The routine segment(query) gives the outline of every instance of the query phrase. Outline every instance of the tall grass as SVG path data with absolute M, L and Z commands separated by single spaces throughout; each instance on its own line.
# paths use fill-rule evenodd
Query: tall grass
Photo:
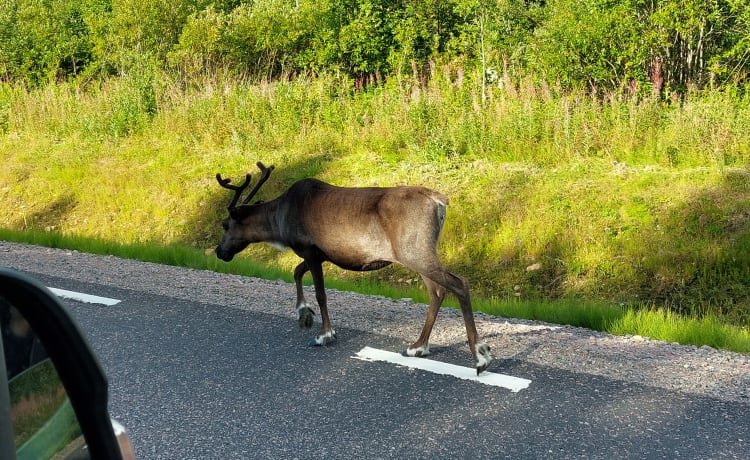
M 732 327 L 713 315 L 700 318 L 695 317 L 687 318 L 665 309 L 628 309 L 624 315 L 606 329 L 613 334 L 635 334 L 667 341 L 700 346 L 707 346 L 743 352 L 750 352 L 750 330 Z
M 81 87 L 55 83 L 35 92 L 13 85 L 0 85 L 0 153 L 6 167 L 0 171 L 1 220 L 8 229 L 46 231 L 124 244 L 185 245 L 202 251 L 215 245 L 227 196 L 212 177 L 217 172 L 233 177 L 252 171 L 257 159 L 278 167 L 260 194 L 270 200 L 297 179 L 311 176 L 348 186 L 420 184 L 444 191 L 452 199 L 440 252 L 451 269 L 470 278 L 475 296 L 526 301 L 574 297 L 630 305 L 659 305 L 678 313 L 699 316 L 708 311 L 744 327 L 750 325 L 750 169 L 750 101 L 745 94 L 721 91 L 692 95 L 677 105 L 614 95 L 603 100 L 520 81 L 491 89 L 483 102 L 477 80 L 446 67 L 438 70 L 424 87 L 416 80 L 389 80 L 382 86 L 355 92 L 352 81 L 332 75 L 250 85 L 219 78 L 183 85 L 149 72 Z M 290 271 L 297 257 L 258 246 L 246 251 L 247 258 Z M 364 279 L 406 287 L 418 284 L 413 274 L 396 267 L 365 275 Z M 335 276 L 364 282 L 362 276 L 331 269 Z

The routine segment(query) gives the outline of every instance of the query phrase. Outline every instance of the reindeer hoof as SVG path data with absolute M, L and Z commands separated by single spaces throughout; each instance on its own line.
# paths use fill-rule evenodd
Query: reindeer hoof
M 301 306 L 303 307 L 298 308 L 298 323 L 300 328 L 310 329 L 313 324 L 313 317 L 315 313 L 312 309 L 306 306 Z
M 476 355 L 477 363 L 476 367 L 477 371 L 477 375 L 486 370 L 489 366 L 492 361 L 492 357 L 490 353 L 490 349 L 489 345 L 483 342 L 477 345 L 477 357 Z
M 332 344 L 336 339 L 336 334 L 333 330 L 323 334 L 322 334 L 315 338 L 310 340 L 307 346 L 326 346 Z
M 430 345 L 426 344 L 422 346 L 415 348 L 407 348 L 404 354 L 405 356 L 416 357 L 427 357 L 430 353 L 429 346 Z

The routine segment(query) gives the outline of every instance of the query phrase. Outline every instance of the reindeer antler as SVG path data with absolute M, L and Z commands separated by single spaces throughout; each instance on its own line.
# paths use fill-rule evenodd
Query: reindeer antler
M 216 173 L 216 178 L 220 185 L 224 188 L 235 191 L 235 194 L 227 208 L 231 209 L 235 207 L 237 202 L 244 191 L 249 185 L 252 176 L 248 173 L 243 183 L 239 185 L 230 185 L 231 179 L 229 178 L 223 179 L 220 173 Z
M 220 173 L 216 173 L 216 178 L 220 185 L 224 188 L 235 191 L 235 194 L 230 203 L 227 209 L 232 209 L 236 207 L 237 202 L 243 193 L 250 184 L 251 178 L 251 174 L 247 173 L 244 181 L 239 185 L 230 185 L 231 179 L 229 178 L 223 179 Z M 261 171 L 261 177 L 249 194 L 243 199 L 242 204 L 247 204 L 258 191 L 263 184 L 269 177 L 275 166 L 266 167 L 260 161 L 256 164 Z
M 267 167 L 260 162 L 256 163 L 261 172 L 261 176 L 256 184 L 249 194 L 248 194 L 243 201 L 243 204 L 247 204 L 254 196 L 258 191 L 262 185 L 266 182 L 274 168 L 274 166 Z

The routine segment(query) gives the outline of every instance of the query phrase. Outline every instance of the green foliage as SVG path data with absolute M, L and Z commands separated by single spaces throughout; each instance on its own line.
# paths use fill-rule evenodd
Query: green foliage
M 339 44 L 346 70 L 353 74 L 370 73 L 381 69 L 387 55 L 389 32 L 385 27 L 384 20 L 384 10 L 382 6 L 369 0 L 364 0 L 359 6 L 355 17 L 342 27 L 339 33 Z
M 382 82 L 390 76 L 414 76 L 421 81 L 434 76 L 435 64 L 452 63 L 470 72 L 480 68 L 485 75 L 482 85 L 515 83 L 527 78 L 566 90 L 585 88 L 605 96 L 612 93 L 655 93 L 669 97 L 707 86 L 730 86 L 747 83 L 750 67 L 750 5 L 737 0 L 648 2 L 640 0 L 565 0 L 516 2 L 479 0 L 420 1 L 346 0 L 272 0 L 259 2 L 180 0 L 166 4 L 159 0 L 3 0 L 0 15 L 0 79 L 26 82 L 33 85 L 67 78 L 83 80 L 128 72 L 146 55 L 155 72 L 167 71 L 172 76 L 191 78 L 227 73 L 257 81 L 313 72 L 319 74 L 343 72 L 356 79 Z
M 3 0 L 0 4 L 0 78 L 7 80 L 22 80 L 33 86 L 68 75 L 76 76 L 94 61 L 93 46 L 88 23 L 96 16 L 104 13 L 106 6 L 102 0 L 73 1 L 69 0 Z
M 546 20 L 535 32 L 528 58 L 530 66 L 534 73 L 544 76 L 547 81 L 553 82 L 558 81 L 565 87 L 584 86 L 590 88 L 618 89 L 631 80 L 645 82 L 644 73 L 652 44 L 643 41 L 648 25 L 641 22 L 627 2 L 613 2 L 609 0 L 555 0 L 545 10 Z
M 178 0 L 166 2 L 159 0 L 111 0 L 111 10 L 104 20 L 103 40 L 100 59 L 121 72 L 130 68 L 129 63 L 138 56 L 144 54 L 153 56 L 161 63 L 167 54 L 177 42 L 179 36 L 190 15 L 207 7 L 211 3 L 206 0 Z
M 460 20 L 455 9 L 457 5 L 455 1 L 428 0 L 430 1 L 402 1 L 402 7 L 391 12 L 389 19 L 391 30 L 391 50 L 388 59 L 393 69 L 399 72 L 406 71 L 412 60 L 423 65 L 430 60 L 435 60 L 448 51 L 449 45 L 459 28 Z
M 226 33 L 228 18 L 221 12 L 211 7 L 190 16 L 180 34 L 179 41 L 168 54 L 168 60 L 171 66 L 178 68 L 185 74 L 194 78 L 199 76 L 208 70 L 217 69 L 225 63 L 226 47 L 224 34 Z

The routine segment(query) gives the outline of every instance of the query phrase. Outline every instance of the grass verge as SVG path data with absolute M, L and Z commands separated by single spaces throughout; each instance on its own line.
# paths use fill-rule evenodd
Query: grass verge
M 698 346 L 706 346 L 738 352 L 750 352 L 750 331 L 724 322 L 711 313 L 707 313 L 701 317 L 686 317 L 668 310 L 656 308 L 631 308 L 621 305 L 603 302 L 569 298 L 552 301 L 535 301 L 512 298 L 504 299 L 474 298 L 474 309 L 495 316 L 529 319 L 586 328 L 618 335 L 637 335 L 654 339 Z M 66 249 L 184 267 L 209 270 L 273 280 L 293 282 L 292 273 L 239 257 L 229 264 L 224 263 L 200 250 L 186 245 L 175 244 L 167 246 L 149 243 L 123 244 L 47 231 L 34 231 L 22 232 L 0 228 L 0 240 Z M 427 301 L 426 291 L 417 287 L 404 288 L 385 283 L 370 277 L 364 277 L 358 280 L 343 279 L 327 276 L 326 283 L 329 288 L 371 295 L 379 295 L 391 298 L 410 298 L 422 303 Z M 455 308 L 456 304 L 449 299 L 445 306 Z

